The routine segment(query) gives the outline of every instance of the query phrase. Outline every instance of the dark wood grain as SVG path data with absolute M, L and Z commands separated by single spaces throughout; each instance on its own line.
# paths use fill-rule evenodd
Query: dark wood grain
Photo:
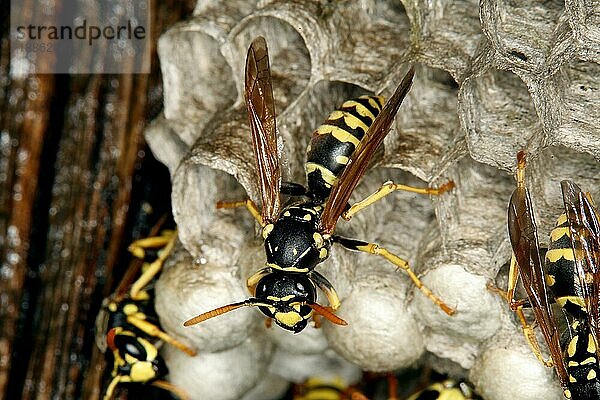
M 92 399 L 101 397 L 105 363 L 94 342 L 94 323 L 102 298 L 109 294 L 121 274 L 125 249 L 135 228 L 143 220 L 140 203 L 146 201 L 152 185 L 164 185 L 159 189 L 169 197 L 168 174 L 158 181 L 154 170 L 149 174 L 143 168 L 158 168 L 149 156 L 142 134 L 145 125 L 162 103 L 160 71 L 156 54 L 156 39 L 166 28 L 190 13 L 194 3 L 172 1 L 152 2 L 152 70 L 150 74 L 128 75 L 41 75 L 9 80 L 10 60 L 8 44 L 8 12 L 2 11 L 2 40 L 0 44 L 0 145 L 0 398 L 15 399 Z M 22 12 L 38 12 L 34 2 L 23 2 Z M 55 62 L 49 54 L 46 63 Z

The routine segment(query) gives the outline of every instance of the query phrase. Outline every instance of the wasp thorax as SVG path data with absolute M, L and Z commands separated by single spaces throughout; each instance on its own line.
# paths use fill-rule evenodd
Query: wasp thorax
M 274 319 L 277 324 L 283 328 L 297 333 L 304 329 L 308 320 L 312 314 L 312 309 L 306 304 L 311 304 L 315 302 L 316 298 L 316 290 L 315 286 L 307 276 L 302 274 L 289 274 L 273 273 L 262 278 L 257 286 L 255 295 L 258 300 L 269 305 L 259 307 L 262 312 L 269 317 Z
M 318 225 L 318 212 L 312 207 L 293 206 L 286 209 L 276 223 L 268 225 L 268 229 L 263 230 L 268 266 L 288 272 L 307 272 L 315 268 L 315 266 L 327 258 L 330 242 L 325 240 L 319 232 Z

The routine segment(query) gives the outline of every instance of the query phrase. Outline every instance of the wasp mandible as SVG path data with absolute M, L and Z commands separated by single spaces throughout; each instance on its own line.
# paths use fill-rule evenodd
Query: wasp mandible
M 217 208 L 246 207 L 261 227 L 267 261 L 266 266 L 247 279 L 247 286 L 253 297 L 203 313 L 185 322 L 186 327 L 242 307 L 257 307 L 284 329 L 297 333 L 303 330 L 313 313 L 322 316 L 334 324 L 346 325 L 345 321 L 333 313 L 341 305 L 337 294 L 331 283 L 314 268 L 328 258 L 333 244 L 338 244 L 348 249 L 381 256 L 405 271 L 420 290 L 450 316 L 455 312 L 426 287 L 403 259 L 377 244 L 335 235 L 334 231 L 340 215 L 348 220 L 356 213 L 394 191 L 403 190 L 424 194 L 438 195 L 454 187 L 452 180 L 438 188 L 416 188 L 388 182 L 367 198 L 349 207 L 348 200 L 390 128 L 401 103 L 411 87 L 415 69 L 411 67 L 385 106 L 381 96 L 364 96 L 346 102 L 327 119 L 314 133 L 308 148 L 305 166 L 308 188 L 296 183 L 282 182 L 279 153 L 277 147 L 275 111 L 267 46 L 264 37 L 258 37 L 251 44 L 247 54 L 245 74 L 245 99 L 249 120 L 262 200 L 261 209 L 250 199 L 232 202 L 218 202 Z M 317 303 L 317 287 L 324 292 L 329 302 L 329 307 Z M 282 206 L 281 195 L 302 197 L 302 200 Z

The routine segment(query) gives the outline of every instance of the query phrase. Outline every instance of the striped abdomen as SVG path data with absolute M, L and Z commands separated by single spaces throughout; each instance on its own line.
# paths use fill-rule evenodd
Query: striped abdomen
M 369 96 L 365 95 L 355 99 L 347 101 L 337 110 L 331 113 L 327 119 L 313 134 L 307 153 L 307 161 L 305 165 L 309 190 L 317 199 L 323 201 L 328 197 L 332 186 L 337 180 L 350 158 L 383 106 L 384 99 L 380 96 Z
M 565 397 L 574 400 L 581 400 L 598 399 L 600 395 L 600 371 L 597 356 L 597 342 L 588 326 L 587 321 L 582 321 L 576 320 L 571 324 L 570 331 L 570 338 L 566 344 L 565 353 L 565 362 L 568 374 L 568 380 L 567 389 L 565 389 Z
M 582 310 L 585 314 L 585 304 L 579 283 L 579 279 L 576 273 L 574 255 L 571 243 L 569 226 L 566 215 L 563 213 L 559 217 L 553 230 L 551 231 L 549 244 L 545 259 L 547 273 L 546 277 L 547 283 L 553 290 L 556 302 L 566 311 L 576 317 L 586 317 L 582 314 Z

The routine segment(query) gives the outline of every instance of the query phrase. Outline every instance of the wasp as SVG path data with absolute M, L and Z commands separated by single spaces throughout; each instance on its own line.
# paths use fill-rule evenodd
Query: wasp
M 475 394 L 471 387 L 465 382 L 460 382 L 450 379 L 446 379 L 442 381 L 433 383 L 424 389 L 411 395 L 407 400 L 479 400 L 482 398 Z
M 342 379 L 323 379 L 316 377 L 311 377 L 301 385 L 295 386 L 293 400 L 368 400 L 368 398 L 357 389 L 352 386 L 347 386 Z
M 598 361 L 598 336 L 600 276 L 597 269 L 600 264 L 600 226 L 598 214 L 588 193 L 584 193 L 574 182 L 565 179 L 561 184 L 565 212 L 560 215 L 550 235 L 550 241 L 543 262 L 532 204 L 525 182 L 526 152 L 520 151 L 517 157 L 517 186 L 510 199 L 508 213 L 508 229 L 513 252 L 510 269 L 507 297 L 512 309 L 517 312 L 527 339 L 536 357 L 548 366 L 554 366 L 562 386 L 565 398 L 576 400 L 600 399 L 600 367 Z M 531 327 L 525 319 L 522 309 L 527 300 L 514 300 L 515 287 L 520 276 L 537 323 L 549 348 L 551 360 L 544 360 Z M 552 296 L 570 322 L 561 340 L 557 319 L 550 304 Z
M 157 236 L 153 236 L 135 241 L 129 246 L 129 250 L 135 257 L 114 294 L 103 302 L 103 311 L 98 315 L 97 328 L 98 332 L 103 332 L 97 341 L 100 349 L 104 352 L 107 348 L 111 350 L 113 358 L 112 378 L 104 394 L 104 400 L 111 400 L 119 383 L 147 383 L 171 392 L 181 399 L 187 399 L 187 395 L 173 385 L 163 379 L 169 373 L 155 343 L 157 338 L 172 345 L 191 356 L 195 356 L 196 352 L 160 329 L 153 307 L 149 286 L 161 270 L 164 261 L 172 249 L 176 239 L 176 231 L 166 230 Z M 136 278 L 141 269 L 143 272 Z
M 251 44 L 247 54 L 245 72 L 245 102 L 248 114 L 262 203 L 261 210 L 251 199 L 229 202 L 218 202 L 217 208 L 246 207 L 261 227 L 266 255 L 266 265 L 247 280 L 247 286 L 253 297 L 203 313 L 185 322 L 186 327 L 242 307 L 257 307 L 282 328 L 297 333 L 303 330 L 313 313 L 322 316 L 334 324 L 343 325 L 348 324 L 333 312 L 341 305 L 338 296 L 331 283 L 314 268 L 327 259 L 334 244 L 353 250 L 381 256 L 406 272 L 419 289 L 446 313 L 452 315 L 455 311 L 426 288 L 410 267 L 408 262 L 375 243 L 343 237 L 333 234 L 340 215 L 347 220 L 354 214 L 396 190 L 436 195 L 454 187 L 452 180 L 439 188 L 415 188 L 386 181 L 377 192 L 348 208 L 349 198 L 389 130 L 397 112 L 412 83 L 414 68 L 410 69 L 386 105 L 381 96 L 364 96 L 346 102 L 327 119 L 314 133 L 308 147 L 305 167 L 308 187 L 295 183 L 282 182 L 277 141 L 275 111 L 267 46 L 264 37 L 258 37 Z M 329 307 L 316 303 L 318 287 L 328 297 Z M 281 195 L 303 198 L 282 206 Z

